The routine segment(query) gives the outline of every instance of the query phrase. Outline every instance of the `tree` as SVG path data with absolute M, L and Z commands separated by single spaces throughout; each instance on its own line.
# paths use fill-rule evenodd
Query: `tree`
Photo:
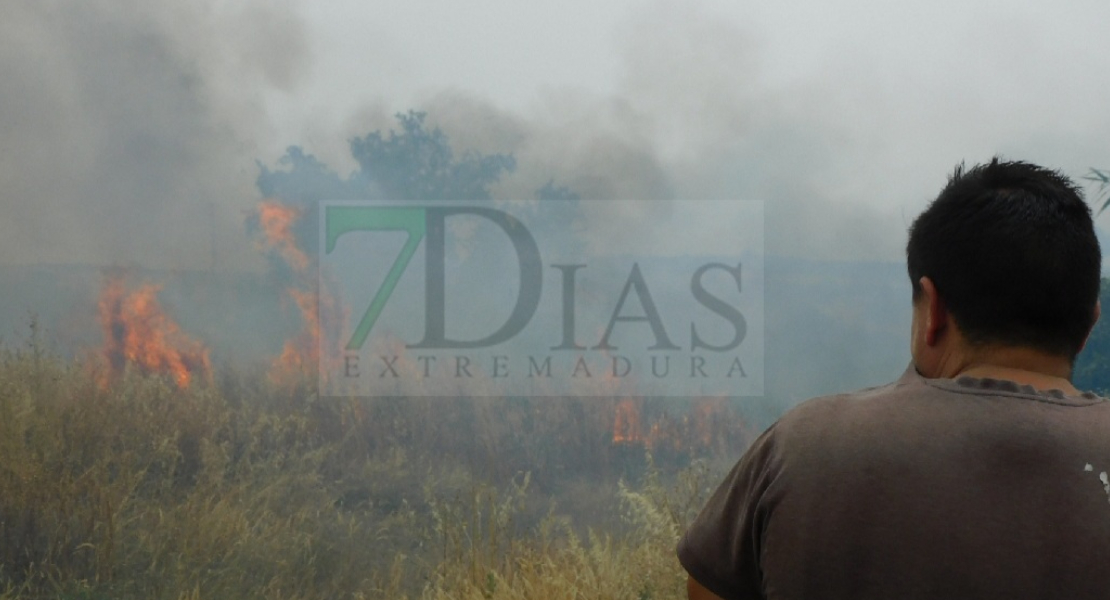
M 360 168 L 345 178 L 298 146 L 291 146 L 279 161 L 280 169 L 272 170 L 260 163 L 260 174 L 256 183 L 263 195 L 295 204 L 306 205 L 325 200 L 355 200 L 378 199 L 403 200 L 490 200 L 490 187 L 515 168 L 515 160 L 511 154 L 483 154 L 469 149 L 457 157 L 448 138 L 439 128 L 426 129 L 424 112 L 410 111 L 396 116 L 401 130 L 378 131 L 350 140 L 351 154 Z
M 429 129 L 425 125 L 426 112 L 411 111 L 396 115 L 400 130 L 377 131 L 349 140 L 351 154 L 360 167 L 346 178 L 298 146 L 290 146 L 278 162 L 279 168 L 272 169 L 261 163 L 256 185 L 265 197 L 300 207 L 305 212 L 292 231 L 301 249 L 316 247 L 317 225 L 315 203 L 332 200 L 402 200 L 425 201 L 448 200 L 487 200 L 491 198 L 490 187 L 515 168 L 515 160 L 511 154 L 483 154 L 469 149 L 458 156 L 452 148 L 449 139 L 438 127 Z M 542 190 L 564 199 L 576 197 L 571 191 L 549 182 Z M 257 215 L 248 220 L 248 230 L 258 230 Z
M 461 157 L 456 157 L 445 134 L 438 127 L 429 131 L 424 125 L 426 113 L 411 111 L 396 115 L 401 127 L 401 132 L 391 130 L 387 136 L 378 131 L 350 141 L 351 153 L 362 169 L 354 176 L 364 181 L 372 188 L 377 187 L 378 195 L 387 199 L 414 200 L 490 200 L 489 186 L 497 182 L 504 173 L 511 172 L 515 167 L 515 160 L 511 155 L 501 154 L 483 155 L 472 150 L 464 152 Z
M 1103 201 L 1102 206 L 1096 211 L 1096 216 L 1100 215 L 1108 207 L 1110 207 L 1110 177 L 1110 170 L 1106 170 L 1091 168 L 1089 174 L 1083 179 L 1099 183 L 1096 202 Z

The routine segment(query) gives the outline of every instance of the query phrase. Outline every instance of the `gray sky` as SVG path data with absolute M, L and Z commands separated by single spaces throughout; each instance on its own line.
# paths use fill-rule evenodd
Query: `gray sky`
M 273 166 L 287 145 L 298 144 L 344 172 L 352 168 L 346 140 L 392 124 L 390 114 L 421 108 L 463 148 L 515 153 L 519 169 L 497 189 L 500 197 L 526 196 L 551 177 L 592 197 L 741 197 L 767 201 L 767 246 L 772 252 L 815 258 L 899 260 L 906 227 L 959 159 L 977 163 L 996 153 L 1043 163 L 1079 177 L 1091 166 L 1110 167 L 1110 115 L 1105 100 L 1110 90 L 1110 4 L 1104 2 L 1030 3 L 970 1 L 765 3 L 713 1 L 524 3 L 504 0 L 398 2 L 217 0 L 187 3 L 16 0 L 7 4 L 0 30 L 0 121 L 4 146 L 0 167 L 0 263 L 135 262 L 151 267 L 206 268 L 213 244 L 228 268 L 261 268 L 261 262 L 242 229 L 243 212 L 258 199 L 256 159 Z

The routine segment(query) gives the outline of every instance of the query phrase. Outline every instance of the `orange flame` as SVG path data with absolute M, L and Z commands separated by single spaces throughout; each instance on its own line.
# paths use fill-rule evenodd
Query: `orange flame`
M 291 384 L 316 368 L 320 338 L 317 298 L 315 294 L 290 287 L 288 291 L 296 304 L 304 322 L 302 329 L 296 335 L 285 342 L 282 353 L 274 360 L 270 375 L 271 379 L 278 383 Z
M 290 268 L 294 275 L 293 283 L 287 290 L 301 317 L 303 325 L 300 331 L 285 342 L 281 354 L 273 361 L 269 375 L 271 380 L 281 385 L 293 385 L 317 370 L 320 358 L 321 328 L 342 322 L 343 310 L 338 300 L 329 294 L 317 289 L 317 282 L 311 270 L 312 263 L 308 255 L 298 246 L 292 227 L 303 217 L 303 211 L 272 200 L 264 200 L 258 206 L 259 226 L 263 235 L 262 249 L 275 252 Z M 321 314 L 326 322 L 321 322 Z
M 309 258 L 298 246 L 291 228 L 302 215 L 301 211 L 274 201 L 261 201 L 258 207 L 259 224 L 264 236 L 264 242 L 267 247 L 276 251 L 289 266 L 297 273 L 304 273 L 309 268 Z
M 645 428 L 645 420 L 642 416 L 643 402 L 627 398 L 617 404 L 614 416 L 612 443 L 626 445 L 637 444 L 649 449 L 677 452 L 706 451 L 726 451 L 731 444 L 743 444 L 750 434 L 744 421 L 730 411 L 724 398 L 698 398 L 689 412 L 676 418 L 664 413 L 653 419 L 650 425 Z
M 343 315 L 339 302 L 329 294 L 319 293 L 314 289 L 308 290 L 290 286 L 287 290 L 297 307 L 303 323 L 301 330 L 284 343 L 282 353 L 273 361 L 269 375 L 271 380 L 281 385 L 293 385 L 317 370 L 319 364 L 322 333 L 321 315 L 328 321 L 335 321 Z
M 136 366 L 144 373 L 158 373 L 170 375 L 180 389 L 187 388 L 195 375 L 211 378 L 211 370 L 208 349 L 180 331 L 179 326 L 164 312 L 157 299 L 162 286 L 145 284 L 130 292 L 126 288 L 123 276 L 119 274 L 107 275 L 98 303 L 99 318 L 104 334 L 102 353 L 108 364 L 108 373 L 100 380 L 103 386 L 121 375 L 128 364 Z
M 614 419 L 613 434 L 613 444 L 621 444 L 643 443 L 643 437 L 641 427 L 639 408 L 634 400 L 629 397 L 620 401 L 617 405 Z

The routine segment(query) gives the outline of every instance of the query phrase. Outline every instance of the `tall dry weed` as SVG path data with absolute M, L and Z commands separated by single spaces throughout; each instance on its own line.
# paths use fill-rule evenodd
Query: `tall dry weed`
M 129 371 L 107 389 L 80 362 L 61 360 L 33 344 L 17 350 L 0 350 L 0 598 L 181 598 L 681 598 L 683 574 L 673 555 L 674 544 L 704 489 L 695 468 L 664 486 L 662 472 L 649 464 L 637 485 L 604 484 L 587 469 L 585 483 L 560 492 L 569 475 L 555 449 L 579 438 L 585 451 L 602 453 L 605 430 L 597 409 L 520 400 L 507 407 L 506 421 L 494 417 L 495 405 L 484 403 L 318 401 L 309 387 L 277 389 L 254 375 L 229 373 L 183 390 L 168 379 Z M 623 523 L 586 531 L 547 500 L 574 493 L 574 509 L 622 515 Z M 459 424 L 484 430 L 468 448 Z M 547 469 L 539 477 L 507 469 L 534 464 Z M 492 470 L 490 456 L 506 458 Z M 564 430 L 581 426 L 571 439 Z M 526 444 L 539 431 L 546 437 Z M 569 419 L 553 424 L 551 415 Z
M 628 599 L 633 600 L 685 598 L 685 573 L 673 555 L 679 536 L 704 500 L 710 473 L 705 464 L 697 463 L 679 475 L 671 486 L 664 485 L 659 472 L 652 467 L 638 487 L 618 483 L 618 496 L 626 526 L 621 534 L 590 531 L 583 537 L 576 533 L 569 519 L 552 510 L 528 535 L 511 529 L 514 512 L 524 503 L 527 478 L 504 491 L 501 496 L 477 493 L 465 507 L 457 504 L 447 511 L 437 508 L 435 533 L 442 539 L 443 554 L 432 579 L 420 597 L 427 600 L 466 599 L 503 600 L 514 599 Z

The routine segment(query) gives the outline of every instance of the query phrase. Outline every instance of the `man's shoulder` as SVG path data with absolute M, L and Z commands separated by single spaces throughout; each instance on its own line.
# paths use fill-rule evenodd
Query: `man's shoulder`
M 976 405 L 974 400 L 979 399 L 991 404 L 1002 401 L 1010 411 L 1022 405 L 1040 408 L 1048 406 L 1071 407 L 1096 407 L 1110 409 L 1108 400 L 1090 392 L 1069 396 L 1057 390 L 1038 391 L 1027 385 L 1022 385 L 1009 381 L 965 377 L 957 379 L 929 379 L 920 375 L 911 364 L 899 378 L 884 385 L 811 398 L 790 409 L 781 419 L 789 422 L 802 421 L 846 412 L 875 411 L 883 413 L 888 409 L 937 411 L 955 409 L 973 409 Z M 1024 400 L 1030 402 L 1012 402 L 1016 400 Z
M 1070 396 L 1054 392 L 1039 392 L 1030 387 L 994 380 L 947 380 L 927 379 L 916 372 L 911 365 L 901 377 L 884 385 L 808 399 L 790 410 L 772 427 L 776 441 L 796 450 L 806 448 L 820 452 L 836 448 L 851 450 L 861 447 L 886 448 L 917 444 L 930 444 L 941 438 L 951 441 L 962 436 L 1009 435 L 1007 431 L 1025 428 L 1028 423 L 1037 422 L 1041 428 L 1079 433 L 1110 428 L 1110 402 L 1093 394 Z
M 938 394 L 937 390 L 928 385 L 925 379 L 912 370 L 912 365 L 909 370 L 897 379 L 886 384 L 811 398 L 800 403 L 786 412 L 776 424 L 776 429 L 785 429 L 818 425 L 826 426 L 831 422 L 840 421 L 847 418 L 856 419 L 874 413 L 877 417 L 892 410 L 905 410 Z

